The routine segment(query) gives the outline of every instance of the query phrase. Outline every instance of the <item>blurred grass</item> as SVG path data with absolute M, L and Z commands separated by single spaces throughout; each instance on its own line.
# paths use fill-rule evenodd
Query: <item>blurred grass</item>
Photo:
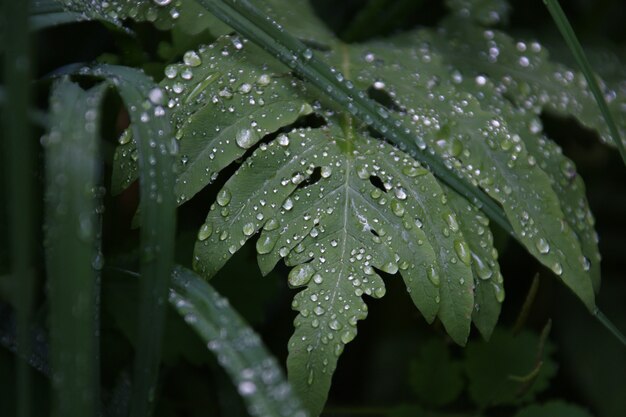
M 104 84 L 85 92 L 77 85 L 65 79 L 55 84 L 51 97 L 51 128 L 44 140 L 46 167 L 46 259 L 49 290 L 51 355 L 55 404 L 53 415 L 61 417 L 85 417 L 96 416 L 99 408 L 98 335 L 98 272 L 102 258 L 98 249 L 100 233 L 97 213 L 99 202 L 97 189 L 99 180 L 98 132 L 100 113 L 99 107 L 104 91 Z
M 6 104 L 3 109 L 3 153 L 7 196 L 2 198 L 7 200 L 8 214 L 10 266 L 13 283 L 12 296 L 17 312 L 17 335 L 18 349 L 24 357 L 28 357 L 30 350 L 30 328 L 34 298 L 35 230 L 37 226 L 37 216 L 35 210 L 35 186 L 33 174 L 35 170 L 36 156 L 28 115 L 31 99 L 31 47 L 28 29 L 29 9 L 29 2 L 4 0 L 2 12 L 4 54 L 3 77 Z M 17 417 L 30 417 L 32 406 L 31 384 L 32 378 L 32 371 L 24 360 L 17 361 L 15 385 L 18 406 Z

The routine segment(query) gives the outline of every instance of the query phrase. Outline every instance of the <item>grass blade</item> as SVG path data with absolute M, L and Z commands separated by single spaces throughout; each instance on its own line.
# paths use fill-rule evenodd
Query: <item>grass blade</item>
M 82 19 L 78 14 L 69 12 L 49 12 L 51 13 L 40 14 L 34 15 L 30 17 L 30 29 L 35 31 L 44 29 L 65 24 L 78 22 Z
M 341 73 L 331 68 L 324 62 L 317 58 L 311 49 L 294 37 L 252 5 L 249 0 L 199 0 L 199 3 L 217 17 L 246 37 L 259 45 L 289 67 L 296 73 L 316 87 L 333 102 L 382 134 L 390 141 L 409 152 L 419 161 L 429 166 L 434 174 L 456 191 L 477 205 L 507 232 L 513 234 L 512 228 L 501 208 L 479 188 L 473 186 L 446 167 L 443 161 L 416 145 L 416 140 L 410 132 L 404 128 L 402 122 L 377 103 L 367 98 L 364 92 L 357 92 Z
M 130 416 L 143 417 L 151 415 L 154 402 L 161 352 L 167 293 L 174 259 L 174 237 L 176 220 L 174 190 L 173 154 L 176 148 L 176 141 L 172 134 L 161 89 L 147 76 L 139 70 L 127 67 L 108 65 L 101 65 L 94 68 L 85 67 L 80 70 L 80 74 L 105 78 L 117 89 L 128 110 L 131 119 L 133 137 L 136 142 L 138 153 L 140 190 L 141 238 L 140 266 L 141 270 L 139 312 L 138 341 L 136 353 Z
M 576 36 L 574 31 L 557 0 L 543 0 L 571 52 L 584 75 L 590 89 L 606 122 L 614 142 L 620 153 L 625 164 L 626 164 L 626 150 L 615 121 L 610 111 L 607 103 L 600 89 L 594 73 L 579 41 Z
M 44 138 L 46 161 L 46 260 L 49 283 L 51 349 L 51 360 L 53 368 L 53 387 L 55 391 L 55 416 L 84 417 L 95 416 L 97 411 L 99 384 L 97 357 L 97 290 L 99 259 L 98 247 L 99 223 L 96 211 L 97 205 L 96 188 L 99 180 L 98 147 L 99 106 L 104 92 L 103 85 L 86 92 L 76 85 L 64 79 L 54 87 L 51 99 L 51 129 Z
M 224 367 L 246 403 L 251 416 L 278 417 L 303 417 L 307 415 L 301 407 L 300 402 L 293 394 L 274 358 L 266 350 L 259 337 L 241 318 L 225 299 L 220 296 L 209 284 L 192 271 L 178 266 L 174 271 L 169 301 L 186 321 L 207 344 L 209 349 L 217 356 L 220 365 Z
M 12 109 L 4 111 L 3 152 L 8 194 L 6 198 L 8 208 L 9 226 L 10 261 L 14 285 L 13 289 L 14 303 L 17 309 L 18 341 L 18 348 L 22 357 L 29 357 L 30 350 L 29 341 L 31 316 L 33 307 L 35 235 L 36 225 L 34 171 L 35 173 L 35 143 L 32 139 L 28 113 L 31 99 L 30 41 L 28 32 L 29 2 L 5 0 L 2 5 L 2 20 L 4 51 L 3 79 L 6 86 L 5 96 Z M 25 360 L 19 360 L 17 367 L 16 383 L 18 408 L 17 413 L 18 417 L 27 417 L 31 415 L 32 402 L 31 391 L 32 371 Z

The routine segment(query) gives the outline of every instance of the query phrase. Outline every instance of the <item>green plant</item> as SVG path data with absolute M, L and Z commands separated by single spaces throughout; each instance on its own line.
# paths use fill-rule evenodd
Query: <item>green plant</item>
M 584 185 L 573 163 L 543 131 L 540 115 L 544 112 L 573 117 L 623 152 L 625 95 L 612 84 L 600 80 L 601 93 L 586 63 L 584 75 L 550 59 L 545 47 L 537 41 L 518 41 L 495 26 L 507 21 L 507 1 L 448 1 L 449 15 L 434 29 L 420 29 L 360 44 L 347 44 L 330 33 L 306 1 L 118 0 L 104 2 L 63 0 L 69 14 L 52 7 L 37 17 L 40 25 L 58 24 L 80 18 L 104 20 L 110 27 L 124 28 L 124 20 L 147 21 L 172 33 L 172 41 L 160 49 L 164 77 L 158 84 L 130 65 L 80 64 L 58 69 L 53 76 L 106 80 L 86 91 L 65 78 L 53 87 L 45 146 L 47 173 L 47 255 L 51 302 L 52 365 L 69 371 L 82 354 L 91 365 L 57 381 L 56 390 L 76 393 L 59 402 L 59 415 L 94 415 L 97 401 L 95 352 L 81 352 L 82 343 L 94 332 L 93 312 L 83 301 L 95 297 L 98 272 L 90 271 L 94 256 L 100 263 L 98 205 L 97 144 L 98 109 L 107 85 L 116 88 L 130 117 L 130 127 L 122 133 L 113 159 L 112 192 L 121 193 L 139 179 L 141 196 L 134 222 L 141 227 L 139 309 L 131 416 L 150 415 L 160 361 L 167 297 L 209 346 L 231 323 L 228 309 L 214 308 L 222 301 L 192 272 L 174 266 L 176 204 L 183 205 L 235 165 L 236 169 L 218 192 L 194 243 L 193 266 L 197 274 L 210 279 L 255 235 L 260 270 L 268 275 L 282 259 L 289 268 L 289 287 L 305 289 L 297 293 L 291 306 L 298 311 L 287 362 L 290 383 L 310 415 L 322 413 L 335 367 L 345 345 L 355 338 L 357 321 L 368 316 L 364 295 L 380 299 L 386 292 L 381 273 L 400 275 L 413 302 L 429 324 L 438 319 L 455 343 L 466 344 L 472 322 L 487 340 L 495 328 L 505 294 L 491 227 L 511 235 L 577 295 L 589 310 L 607 323 L 594 303 L 600 284 L 600 253 Z M 226 348 L 225 366 L 255 415 L 298 415 L 299 401 L 293 397 L 288 408 L 277 405 L 290 395 L 273 362 L 265 369 L 255 368 L 266 354 L 256 341 L 238 357 L 236 341 Z M 83 324 L 69 332 L 64 324 L 78 307 L 71 302 L 82 297 Z M 76 271 L 69 274 L 61 260 L 68 251 L 77 254 Z M 262 381 L 267 372 L 276 374 L 276 389 Z M 563 14 L 548 2 L 561 28 Z M 70 239 L 63 234 L 78 227 L 80 233 Z M 79 397 L 86 384 L 94 396 Z M 76 407 L 67 400 L 76 396 L 84 400 Z M 152 72 L 147 59 L 135 65 Z M 62 292 L 69 285 L 75 293 Z

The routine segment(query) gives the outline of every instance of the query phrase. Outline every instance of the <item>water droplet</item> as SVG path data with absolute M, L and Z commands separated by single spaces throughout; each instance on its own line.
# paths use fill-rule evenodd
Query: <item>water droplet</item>
M 252 223 L 246 223 L 243 227 L 242 231 L 245 236 L 250 236 L 254 233 L 255 229 L 255 225 Z
M 503 288 L 499 285 L 494 283 L 493 285 L 496 301 L 497 299 L 497 302 L 501 303 L 504 301 L 505 297 L 505 292 Z
M 336 319 L 329 321 L 329 327 L 333 330 L 337 331 L 342 329 L 343 327 L 343 325 Z
M 274 217 L 266 222 L 263 228 L 263 229 L 267 231 L 271 231 L 277 229 L 279 226 L 280 224 Z
M 222 189 L 218 194 L 216 200 L 219 205 L 223 207 L 227 205 L 228 205 L 231 200 L 231 192 L 226 189 Z
M 471 253 L 468 244 L 463 240 L 455 240 L 454 244 L 454 248 L 460 260 L 465 264 L 469 266 L 471 262 Z
M 452 212 L 443 215 L 443 217 L 451 231 L 456 232 L 459 230 L 459 226 L 455 216 Z
M 288 276 L 288 280 L 290 287 L 296 288 L 304 285 L 308 283 L 315 272 L 315 268 L 309 264 L 302 264 L 293 268 L 290 272 Z
M 548 242 L 543 238 L 540 238 L 536 243 L 536 247 L 538 251 L 542 254 L 546 254 L 550 252 L 550 246 Z
M 273 234 L 263 233 L 256 243 L 256 249 L 259 254 L 267 254 L 271 252 L 275 246 L 278 239 L 278 234 Z
M 244 381 L 238 384 L 238 391 L 240 395 L 244 396 L 248 396 L 253 394 L 256 392 L 257 388 L 254 382 L 250 381 Z
M 210 237 L 213 231 L 213 226 L 209 223 L 204 223 L 199 230 L 197 237 L 199 241 L 203 241 Z
M 410 177 L 415 177 L 424 175 L 428 173 L 428 170 L 425 169 L 421 167 L 411 166 L 405 166 L 402 170 L 403 174 L 404 174 Z
M 257 137 L 251 129 L 243 129 L 238 131 L 236 135 L 236 142 L 239 147 L 246 149 L 250 148 L 256 141 Z
M 285 147 L 289 145 L 289 138 L 287 135 L 283 134 L 280 134 L 277 139 L 279 144 L 280 145 Z
M 403 205 L 398 200 L 394 199 L 390 202 L 390 206 L 394 214 L 400 217 L 404 215 L 405 211 L 405 209 Z
M 194 51 L 189 51 L 184 54 L 183 59 L 184 63 L 189 66 L 191 67 L 195 67 L 200 66 L 202 62 L 200 56 Z
M 355 338 L 356 334 L 356 330 L 354 329 L 348 329 L 342 333 L 340 338 L 343 343 L 346 344 L 353 340 Z
M 440 283 L 440 279 L 439 274 L 437 269 L 434 265 L 430 265 L 427 269 L 427 276 L 428 278 L 432 283 L 434 285 L 439 288 Z

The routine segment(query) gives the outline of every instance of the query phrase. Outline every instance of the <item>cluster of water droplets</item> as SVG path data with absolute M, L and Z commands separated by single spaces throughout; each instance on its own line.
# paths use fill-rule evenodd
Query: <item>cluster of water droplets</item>
M 183 0 L 109 0 L 105 1 L 91 0 L 87 1 L 79 0 L 60 0 L 68 9 L 82 13 L 88 18 L 99 18 L 109 20 L 119 24 L 123 20 L 129 18 L 139 21 L 159 22 L 161 26 L 166 22 L 172 23 L 178 19 L 180 15 L 180 9 L 183 5 Z
M 169 65 L 165 70 L 165 77 L 161 84 L 165 97 L 166 107 L 170 109 L 176 132 L 175 136 L 180 149 L 177 169 L 179 177 L 175 188 L 179 205 L 190 198 L 205 186 L 215 180 L 219 172 L 257 145 L 264 136 L 312 112 L 312 107 L 305 101 L 301 84 L 293 79 L 279 75 L 285 69 L 275 64 L 267 64 L 259 48 L 236 36 L 224 36 L 212 44 L 184 53 L 183 63 Z M 125 180 L 126 185 L 136 177 L 132 161 L 127 158 L 117 164 L 122 170 L 127 172 Z M 122 157 L 132 155 L 133 146 L 130 142 L 126 148 L 121 147 Z M 120 143 L 128 143 L 130 138 L 122 136 Z

